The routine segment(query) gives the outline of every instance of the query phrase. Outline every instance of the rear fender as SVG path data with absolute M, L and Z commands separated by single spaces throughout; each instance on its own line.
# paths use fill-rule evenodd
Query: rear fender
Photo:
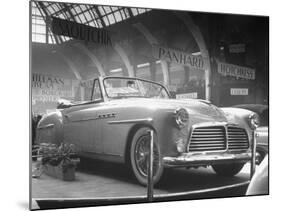
M 63 142 L 63 121 L 61 112 L 58 110 L 55 112 L 53 112 L 46 115 L 40 120 L 37 127 L 36 138 L 36 144 L 44 143 L 48 143 L 59 144 L 62 142 Z

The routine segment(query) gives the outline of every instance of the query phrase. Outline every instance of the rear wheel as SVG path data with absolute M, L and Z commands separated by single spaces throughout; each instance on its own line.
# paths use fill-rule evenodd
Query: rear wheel
M 243 167 L 245 163 L 234 163 L 230 164 L 224 164 L 212 165 L 213 170 L 219 175 L 229 177 L 233 176 L 239 173 Z
M 132 140 L 130 148 L 130 162 L 133 173 L 137 180 L 143 185 L 147 185 L 148 168 L 149 162 L 149 155 L 150 137 L 148 133 L 150 129 L 146 127 L 142 128 L 140 128 L 135 134 Z M 155 132 L 153 137 L 154 143 L 153 153 L 154 157 L 153 164 L 153 182 L 154 184 L 158 183 L 163 173 L 163 164 L 162 162 L 160 148 L 157 140 L 157 136 Z

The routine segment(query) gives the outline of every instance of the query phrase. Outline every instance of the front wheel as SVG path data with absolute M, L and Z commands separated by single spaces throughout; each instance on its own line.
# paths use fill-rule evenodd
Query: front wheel
M 239 173 L 243 167 L 245 163 L 233 163 L 231 164 L 222 164 L 212 165 L 213 170 L 219 175 L 222 176 L 230 177 L 235 175 Z
M 135 134 L 132 140 L 130 148 L 130 162 L 132 170 L 136 178 L 139 182 L 139 183 L 143 185 L 147 185 L 148 168 L 149 162 L 149 152 L 150 140 L 150 136 L 147 132 L 151 129 L 150 128 L 144 127 L 145 128 L 140 128 Z M 154 157 L 153 164 L 153 182 L 154 184 L 158 183 L 162 176 L 163 172 L 163 166 L 159 144 L 158 142 L 156 133 L 154 131 L 154 136 L 153 138 L 154 142 L 153 153 Z

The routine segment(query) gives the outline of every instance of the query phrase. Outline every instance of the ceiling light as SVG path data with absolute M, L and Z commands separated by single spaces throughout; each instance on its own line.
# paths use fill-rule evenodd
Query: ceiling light
M 118 69 L 113 69 L 109 71 L 112 73 L 121 72 L 122 70 L 122 68 L 116 68 Z
M 193 56 L 197 56 L 201 55 L 201 52 L 196 52 L 192 53 Z
M 145 63 L 137 65 L 137 69 L 138 68 L 146 67 L 150 65 L 150 63 Z

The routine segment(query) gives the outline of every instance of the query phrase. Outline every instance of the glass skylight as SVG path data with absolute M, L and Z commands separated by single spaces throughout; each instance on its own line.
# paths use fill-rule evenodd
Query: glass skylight
M 52 44 L 61 43 L 73 38 L 62 36 L 54 35 L 51 30 L 49 25 L 45 22 L 51 17 L 56 17 L 95 27 L 100 28 L 106 27 L 115 23 L 120 22 L 138 15 L 150 11 L 150 9 L 136 8 L 129 8 L 113 6 L 86 5 L 80 4 L 58 3 L 46 2 L 32 2 L 32 41 L 36 42 Z

